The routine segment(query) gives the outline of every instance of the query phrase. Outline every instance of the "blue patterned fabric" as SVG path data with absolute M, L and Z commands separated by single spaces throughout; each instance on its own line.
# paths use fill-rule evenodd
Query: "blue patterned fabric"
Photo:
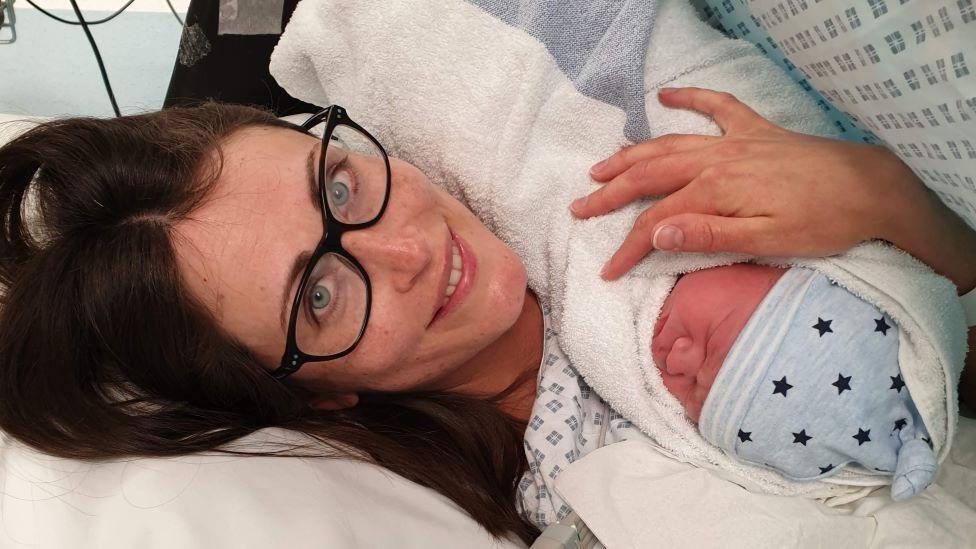
M 849 117 L 837 109 L 814 88 L 806 77 L 787 57 L 742 0 L 691 0 L 707 22 L 731 37 L 749 41 L 794 79 L 817 103 L 831 120 L 841 134 L 841 138 L 852 141 L 877 144 L 878 140 L 872 133 L 859 125 Z
M 797 79 L 829 111 L 841 130 L 853 119 L 862 129 L 844 132 L 852 139 L 864 134 L 869 142 L 875 139 L 897 154 L 942 201 L 976 229 L 976 98 L 976 70 L 972 69 L 976 40 L 976 0 L 726 0 L 693 0 L 713 24 L 733 36 L 750 40 Z
M 932 482 L 938 464 L 927 432 L 904 381 L 898 363 L 899 327 L 878 309 L 811 269 L 789 268 L 762 301 L 732 346 L 704 404 L 699 425 L 703 436 L 738 459 L 780 472 L 800 482 L 834 476 L 844 467 L 859 466 L 865 470 L 892 477 L 892 499 L 905 499 L 927 487 Z
M 657 0 L 468 0 L 510 25 L 523 30 L 544 44 L 554 58 L 556 63 L 581 93 L 624 110 L 627 117 L 624 132 L 629 140 L 642 141 L 652 138 L 644 101 L 644 63 Z
M 537 378 L 537 394 L 524 438 L 524 448 L 530 468 L 522 477 L 518 486 L 520 512 L 542 529 L 567 515 L 571 510 L 553 490 L 557 476 L 579 458 L 603 446 L 624 440 L 645 437 L 642 433 L 607 404 L 592 390 L 578 373 L 558 345 L 557 335 L 550 325 L 548 306 L 542 305 L 545 324 L 543 358 Z

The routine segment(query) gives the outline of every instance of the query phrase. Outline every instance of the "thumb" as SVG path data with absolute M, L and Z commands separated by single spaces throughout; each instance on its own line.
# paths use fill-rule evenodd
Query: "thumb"
M 767 219 L 762 217 L 740 218 L 691 213 L 672 216 L 661 221 L 654 228 L 652 240 L 653 247 L 657 250 L 687 252 L 737 252 L 755 255 L 762 255 L 768 252 L 761 246 L 766 240 Z

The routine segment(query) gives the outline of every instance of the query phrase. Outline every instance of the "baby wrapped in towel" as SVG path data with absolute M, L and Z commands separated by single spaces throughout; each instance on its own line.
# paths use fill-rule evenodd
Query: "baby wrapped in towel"
M 798 267 L 787 269 L 745 263 L 696 271 L 682 276 L 666 299 L 654 330 L 652 354 L 666 388 L 682 403 L 689 418 L 698 423 L 702 436 L 738 460 L 775 470 L 799 482 L 833 476 L 845 467 L 891 477 L 891 496 L 898 501 L 920 492 L 932 482 L 938 463 L 928 434 L 905 383 L 898 362 L 899 328 L 886 314 L 815 271 Z

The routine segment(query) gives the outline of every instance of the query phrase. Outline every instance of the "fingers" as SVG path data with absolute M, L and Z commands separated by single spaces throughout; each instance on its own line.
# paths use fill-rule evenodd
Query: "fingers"
M 664 155 L 701 149 L 713 143 L 720 138 L 716 136 L 669 134 L 630 146 L 622 149 L 605 160 L 593 166 L 590 171 L 590 175 L 595 181 L 604 182 L 611 180 L 630 168 L 636 163 Z
M 772 126 L 768 122 L 749 107 L 736 99 L 732 94 L 699 88 L 688 87 L 686 88 L 662 88 L 659 92 L 659 97 L 662 104 L 669 107 L 695 110 L 711 117 L 721 128 L 727 134 L 759 125 Z M 624 148 L 590 168 L 590 175 L 595 181 L 606 182 L 616 177 L 638 162 L 665 155 L 700 149 L 713 144 L 722 139 L 718 136 L 670 134 Z
M 616 279 L 630 269 L 654 248 L 653 243 L 654 230 L 660 221 L 677 214 L 692 212 L 713 215 L 717 213 L 711 205 L 710 193 L 702 192 L 690 185 L 658 201 L 638 216 L 622 244 L 602 269 L 601 276 L 606 280 Z
M 705 164 L 714 160 L 693 151 L 663 156 L 639 161 L 608 183 L 587 196 L 581 198 L 572 203 L 571 210 L 576 217 L 583 219 L 609 212 L 644 197 L 669 194 L 683 187 L 690 181 L 696 178 L 703 169 Z
M 704 213 L 684 213 L 668 217 L 647 229 L 637 223 L 621 246 L 604 267 L 601 276 L 606 280 L 614 280 L 628 271 L 652 250 L 691 252 L 736 252 L 758 255 L 770 247 L 769 235 L 773 233 L 772 221 L 764 216 L 744 218 L 728 217 Z
M 694 110 L 709 116 L 719 125 L 726 134 L 759 123 L 766 123 L 764 119 L 749 107 L 736 99 L 734 95 L 724 92 L 719 92 L 700 88 L 689 87 L 685 88 L 664 88 L 659 91 L 659 99 L 663 105 L 674 108 L 681 108 Z

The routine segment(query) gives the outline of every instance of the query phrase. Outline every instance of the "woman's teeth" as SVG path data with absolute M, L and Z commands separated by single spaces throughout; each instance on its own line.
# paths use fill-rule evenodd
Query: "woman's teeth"
M 448 298 L 454 293 L 457 284 L 461 276 L 461 268 L 462 264 L 459 251 L 456 244 L 452 243 L 452 268 L 449 279 L 449 283 L 445 291 L 445 297 Z M 448 300 L 445 299 L 445 305 Z

